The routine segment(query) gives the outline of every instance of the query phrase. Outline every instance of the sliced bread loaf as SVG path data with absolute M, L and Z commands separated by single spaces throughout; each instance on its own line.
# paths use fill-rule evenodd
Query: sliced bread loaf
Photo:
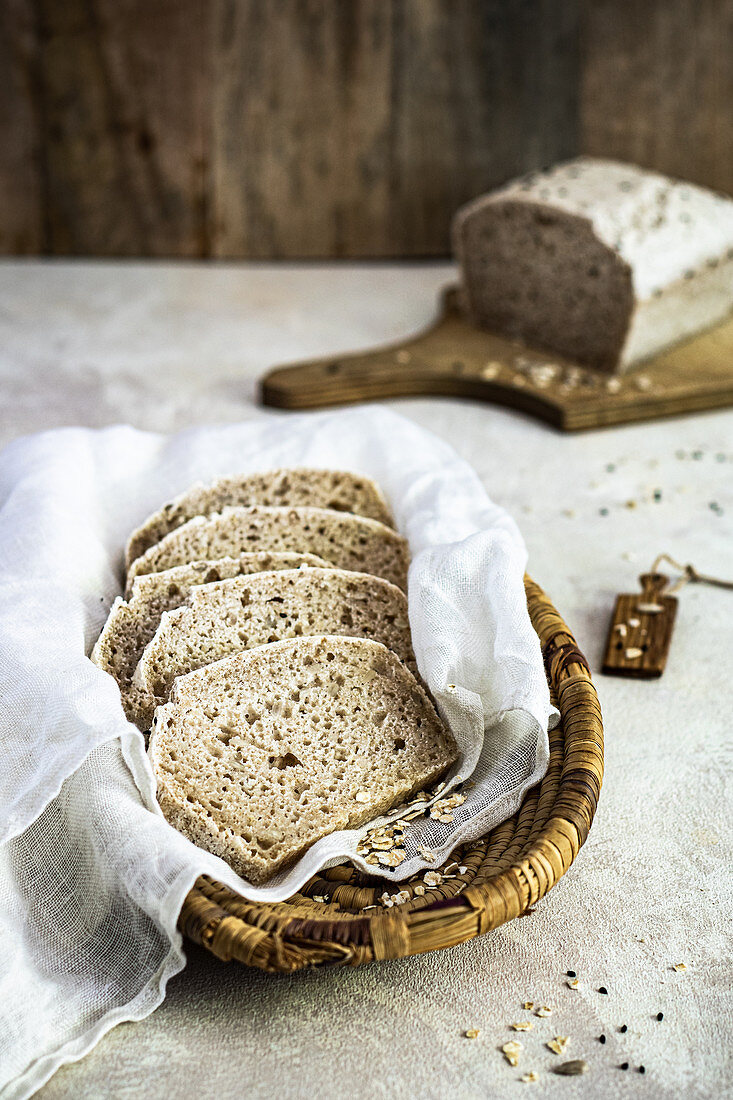
M 212 561 L 198 561 L 161 572 L 141 575 L 134 582 L 129 603 L 119 597 L 113 604 L 104 627 L 91 655 L 91 661 L 113 676 L 121 690 L 122 702 L 127 718 L 137 724 L 140 719 L 141 697 L 130 681 L 145 647 L 154 635 L 163 613 L 183 604 L 194 587 L 221 580 L 262 571 L 289 570 L 305 565 L 329 568 L 328 563 L 314 555 L 285 552 L 245 553 L 237 558 L 223 558 Z
M 392 529 L 375 520 L 325 509 L 306 507 L 295 508 L 256 506 L 230 508 L 209 517 L 197 516 L 174 530 L 132 562 L 128 574 L 128 590 L 136 576 L 166 569 L 189 561 L 239 555 L 246 551 L 290 551 L 314 553 L 341 568 L 373 573 L 406 590 L 408 555 L 407 541 Z
M 175 678 L 236 652 L 293 637 L 325 634 L 364 637 L 379 641 L 391 649 L 417 674 L 411 642 L 406 597 L 400 589 L 379 577 L 349 571 L 311 568 L 256 574 L 206 585 L 193 589 L 185 606 L 163 613 L 155 635 L 144 650 L 134 676 L 134 685 L 147 704 L 140 720 L 150 720 L 157 705 L 166 702 Z
M 171 702 L 157 710 L 148 752 L 158 785 L 157 798 L 167 820 L 196 844 L 225 859 L 237 873 L 255 883 L 263 883 L 320 838 L 336 830 L 358 826 L 387 811 L 439 777 L 457 758 L 457 747 L 420 685 L 394 654 L 376 641 L 341 637 L 305 637 L 272 644 L 234 656 L 178 679 Z
M 466 205 L 456 214 L 453 229 L 455 251 L 461 267 L 465 307 L 477 323 L 606 371 L 621 371 L 722 320 L 733 310 L 733 200 L 705 189 L 632 166 L 608 160 L 580 158 L 515 181 Z
M 389 509 L 378 487 L 370 479 L 343 471 L 312 469 L 280 469 L 274 471 L 219 479 L 210 485 L 197 484 L 148 518 L 131 536 L 127 545 L 126 560 L 127 566 L 167 534 L 195 516 L 221 512 L 226 506 L 312 506 L 359 514 L 392 526 L 393 522 Z

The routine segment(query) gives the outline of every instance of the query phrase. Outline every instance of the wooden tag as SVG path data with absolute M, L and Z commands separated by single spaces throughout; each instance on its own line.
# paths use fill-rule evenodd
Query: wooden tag
M 669 582 L 669 578 L 656 572 L 640 576 L 642 594 L 622 594 L 618 596 L 609 632 L 602 672 L 606 674 L 648 679 L 660 677 L 664 670 L 669 650 L 678 603 L 677 598 L 661 595 Z

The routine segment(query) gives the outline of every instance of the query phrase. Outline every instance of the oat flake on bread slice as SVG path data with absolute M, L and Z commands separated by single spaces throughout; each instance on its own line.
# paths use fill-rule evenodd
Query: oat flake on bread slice
M 357 827 L 385 812 L 440 777 L 458 758 L 457 746 L 424 691 L 398 658 L 380 642 L 348 637 L 313 636 L 270 644 L 217 662 L 177 679 L 171 702 L 157 709 L 148 753 L 156 776 L 158 801 L 167 820 L 199 846 L 225 859 L 239 875 L 259 885 L 297 858 L 315 841 L 336 830 Z
M 150 516 L 130 537 L 126 551 L 127 566 L 167 534 L 195 516 L 221 512 L 227 506 L 267 505 L 272 506 L 312 506 L 353 513 L 377 520 L 389 526 L 394 526 L 391 513 L 378 487 L 371 479 L 344 471 L 297 468 L 221 478 L 209 485 L 197 484 Z
M 147 729 L 156 706 L 167 700 L 175 678 L 236 652 L 293 637 L 321 634 L 367 637 L 387 645 L 416 675 L 417 671 L 411 640 L 406 597 L 398 587 L 376 576 L 343 570 L 310 568 L 255 574 L 205 585 L 193 589 L 185 605 L 163 614 L 157 630 L 141 657 L 132 682 L 143 701 L 138 718 Z
M 223 512 L 207 517 L 197 516 L 172 531 L 133 562 L 128 572 L 128 591 L 135 577 L 199 559 L 238 556 L 246 551 L 292 551 L 313 553 L 342 568 L 371 573 L 381 576 L 405 590 L 409 555 L 407 543 L 396 531 L 377 521 L 347 513 L 313 507 L 282 507 L 254 506 L 226 508 Z
M 129 720 L 136 723 L 141 703 L 138 691 L 131 686 L 133 674 L 145 647 L 154 635 L 163 613 L 183 604 L 194 587 L 237 576 L 264 571 L 292 569 L 307 565 L 329 568 L 329 563 L 314 555 L 285 552 L 244 553 L 237 558 L 226 557 L 211 561 L 196 561 L 158 573 L 144 574 L 135 579 L 129 601 L 118 598 L 111 607 L 108 618 L 91 655 L 92 662 L 112 675 L 120 687 L 123 707 Z

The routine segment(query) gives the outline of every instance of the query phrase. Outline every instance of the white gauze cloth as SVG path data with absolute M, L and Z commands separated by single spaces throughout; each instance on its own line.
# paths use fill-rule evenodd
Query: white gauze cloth
M 120 426 L 102 430 L 60 429 L 16 441 L 0 455 L 0 715 L 3 761 L 0 784 L 0 1098 L 18 1100 L 32 1094 L 62 1063 L 82 1057 L 115 1023 L 145 1017 L 162 1001 L 167 980 L 185 964 L 176 922 L 183 900 L 199 874 L 207 873 L 248 898 L 278 901 L 292 895 L 322 866 L 349 858 L 391 883 L 444 860 L 457 843 L 477 838 L 516 810 L 526 790 L 543 776 L 548 760 L 548 727 L 554 723 L 539 645 L 528 616 L 523 586 L 526 551 L 514 522 L 488 498 L 475 473 L 445 443 L 389 410 L 365 407 L 331 414 L 263 414 L 241 425 L 191 430 L 169 438 Z M 354 854 L 362 830 L 335 833 L 315 844 L 295 865 L 258 889 L 238 877 L 221 859 L 199 849 L 168 825 L 156 805 L 154 781 L 140 732 L 125 721 L 116 683 L 87 658 L 123 581 L 123 545 L 129 533 L 164 502 L 198 481 L 284 466 L 334 467 L 367 475 L 379 483 L 410 546 L 409 611 L 417 663 L 462 751 L 448 787 L 470 776 L 475 783 L 450 823 L 418 819 L 407 840 L 407 860 L 397 869 L 366 867 Z M 419 856 L 418 844 L 436 853 L 430 864 Z

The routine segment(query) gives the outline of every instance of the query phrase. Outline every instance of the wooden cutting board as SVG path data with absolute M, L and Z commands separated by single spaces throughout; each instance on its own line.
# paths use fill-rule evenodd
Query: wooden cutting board
M 568 432 L 707 410 L 733 405 L 733 318 L 718 327 L 664 353 L 624 376 L 611 376 L 480 329 L 468 322 L 458 307 L 457 288 L 449 287 L 442 294 L 438 319 L 427 331 L 399 343 L 369 351 L 287 365 L 269 371 L 261 381 L 261 401 L 266 405 L 289 409 L 306 409 L 403 396 L 440 395 L 476 398 L 522 410 Z

